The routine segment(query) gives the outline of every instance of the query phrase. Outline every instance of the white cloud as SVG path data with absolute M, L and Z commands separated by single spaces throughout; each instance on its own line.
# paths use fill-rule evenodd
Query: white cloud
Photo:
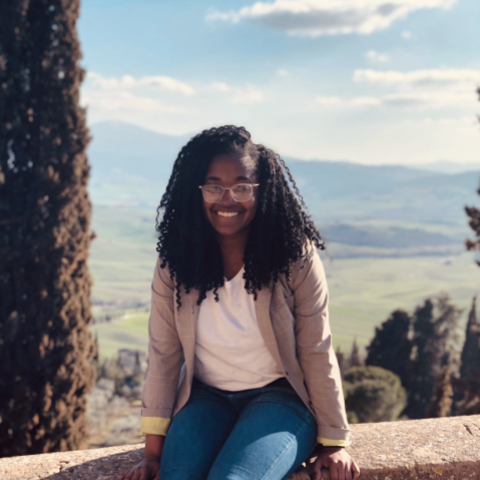
M 350 101 L 350 105 L 357 107 L 373 107 L 380 106 L 382 102 L 381 101 L 380 99 L 372 97 L 357 97 Z
M 342 104 L 342 100 L 338 97 L 334 96 L 319 96 L 315 98 L 315 102 L 319 105 L 324 106 L 337 106 Z
M 419 70 L 407 72 L 366 70 L 356 70 L 354 73 L 354 81 L 376 84 L 391 85 L 407 87 L 423 87 L 427 88 L 453 86 L 457 85 L 474 84 L 480 81 L 480 70 L 468 69 L 431 69 L 427 70 Z
M 377 63 L 384 63 L 389 61 L 391 57 L 387 54 L 378 52 L 374 50 L 371 50 L 365 53 L 365 57 L 372 62 Z
M 285 77 L 290 76 L 290 72 L 288 70 L 284 69 L 278 69 L 276 73 L 277 73 L 277 75 L 281 77 Z
M 220 82 L 214 82 L 213 84 L 212 82 L 211 88 L 213 91 L 222 92 L 230 92 L 231 90 L 231 89 L 226 83 Z
M 217 82 L 209 84 L 196 84 L 194 89 L 191 85 L 173 78 L 164 76 L 151 76 L 135 77 L 127 75 L 115 78 L 107 77 L 91 71 L 81 89 L 81 99 L 82 105 L 87 106 L 90 121 L 98 121 L 111 119 L 132 122 L 143 125 L 166 125 L 163 130 L 178 133 L 185 133 L 178 128 L 187 129 L 186 125 L 194 124 L 200 113 L 207 108 L 211 116 L 216 112 L 228 111 L 230 115 L 234 107 L 243 107 L 265 101 L 265 97 L 262 91 L 254 85 L 234 86 L 221 82 Z M 177 94 L 174 103 L 172 92 Z M 205 119 L 205 114 L 200 117 Z
M 408 108 L 430 106 L 441 106 L 436 95 L 406 94 L 397 93 L 382 96 L 380 97 L 360 97 L 353 99 L 350 103 L 350 105 L 360 107 L 387 107 Z
M 92 109 L 94 114 L 101 112 L 104 114 L 120 114 L 130 112 L 137 114 L 143 114 L 152 113 L 181 115 L 190 113 L 190 110 L 186 108 L 166 105 L 163 101 L 150 97 L 135 94 L 131 92 L 123 90 L 110 90 L 94 91 L 83 88 L 81 98 L 81 104 L 89 108 L 89 114 Z
M 90 80 L 93 87 L 105 89 L 125 89 L 146 88 L 154 90 L 175 92 L 187 95 L 192 95 L 196 92 L 191 86 L 186 83 L 167 76 L 146 76 L 137 78 L 127 75 L 125 75 L 120 78 L 105 78 L 100 74 L 93 72 L 89 72 L 87 75 L 87 80 Z
M 358 34 L 369 34 L 388 27 L 396 20 L 406 16 L 415 10 L 439 8 L 447 9 L 456 3 L 456 0 L 293 0 L 276 0 L 272 2 L 258 2 L 235 11 L 223 12 L 214 12 L 207 15 L 207 20 L 214 20 L 229 21 L 237 23 L 245 19 L 262 25 L 280 30 L 292 35 L 316 37 L 321 35 Z
M 232 104 L 241 105 L 251 104 L 263 102 L 265 99 L 264 94 L 260 91 L 254 88 L 249 88 L 237 91 L 231 98 L 230 101 Z
M 480 70 L 468 69 L 431 69 L 406 72 L 391 71 L 361 70 L 355 71 L 353 76 L 354 82 L 385 86 L 395 89 L 391 92 L 377 96 L 363 96 L 354 98 L 324 97 L 316 97 L 316 104 L 345 107 L 371 107 L 433 109 L 444 108 L 469 108 L 475 100 L 476 94 L 476 87 L 480 81 Z
M 416 121 L 423 125 L 439 125 L 451 127 L 455 128 L 476 127 L 478 124 L 478 120 L 472 116 L 462 116 L 458 117 L 426 117 Z
M 382 107 L 416 107 L 424 105 L 428 103 L 428 99 L 424 98 L 420 95 L 412 95 L 392 94 L 379 97 L 370 97 L 366 96 L 360 97 L 356 97 L 349 99 L 342 99 L 338 97 L 316 97 L 315 101 L 318 105 L 336 107 Z
M 265 101 L 265 96 L 261 90 L 256 87 L 252 85 L 248 85 L 244 87 L 238 87 L 230 86 L 223 82 L 213 82 L 210 87 L 211 90 L 217 92 L 226 93 L 230 95 L 228 100 L 230 104 L 241 105 L 246 105 L 258 103 Z

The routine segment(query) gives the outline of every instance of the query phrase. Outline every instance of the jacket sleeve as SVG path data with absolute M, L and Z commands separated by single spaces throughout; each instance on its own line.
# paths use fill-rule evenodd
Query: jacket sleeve
M 148 356 L 149 362 L 142 396 L 141 425 L 141 434 L 147 434 L 166 435 L 171 419 L 176 397 L 176 393 L 182 362 L 182 348 L 177 333 L 174 317 L 175 300 L 174 291 L 174 284 L 170 277 L 168 267 L 163 269 L 159 266 L 162 262 L 158 259 L 155 267 L 151 293 L 151 307 L 148 326 L 149 338 Z
M 318 426 L 317 437 L 317 442 L 325 446 L 345 446 L 349 444 L 350 431 L 347 420 L 340 371 L 332 343 L 332 337 L 329 324 L 328 305 L 329 296 L 325 273 L 321 260 L 314 246 L 309 246 L 306 255 L 297 263 L 295 275 L 292 279 L 295 299 L 295 315 L 296 319 L 295 328 L 297 351 L 298 358 L 304 374 L 306 385 L 315 414 Z

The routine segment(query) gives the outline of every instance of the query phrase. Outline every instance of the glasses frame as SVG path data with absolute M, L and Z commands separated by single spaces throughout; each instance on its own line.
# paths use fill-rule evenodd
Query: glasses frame
M 228 189 L 232 198 L 235 202 L 240 203 L 244 203 L 249 201 L 253 198 L 254 192 L 254 188 L 260 187 L 259 183 L 255 184 L 245 183 L 239 183 L 227 188 L 217 184 L 211 184 L 201 185 L 197 187 L 202 191 L 202 197 L 204 194 L 203 187 L 212 186 L 219 187 L 223 189 L 223 190 L 219 198 L 216 202 L 208 202 L 204 199 L 207 203 L 216 203 L 220 202 L 223 198 Z M 252 187 L 251 195 L 248 200 L 239 201 L 235 198 L 235 194 L 233 193 L 232 189 L 240 185 L 247 185 Z

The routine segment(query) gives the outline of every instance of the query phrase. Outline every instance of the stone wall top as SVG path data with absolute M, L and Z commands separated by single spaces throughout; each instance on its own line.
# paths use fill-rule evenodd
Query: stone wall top
M 438 479 L 443 478 L 453 480 L 480 479 L 480 414 L 475 416 L 370 424 L 353 425 L 353 444 L 348 449 L 359 465 L 362 471 L 361 478 L 365 480 L 383 480 Z M 142 444 L 89 450 L 17 457 L 0 459 L 0 479 L 7 480 L 114 480 L 119 474 L 132 466 L 142 458 L 143 452 Z M 308 467 L 291 476 L 291 480 L 309 480 Z M 322 480 L 329 479 L 329 474 L 322 475 Z

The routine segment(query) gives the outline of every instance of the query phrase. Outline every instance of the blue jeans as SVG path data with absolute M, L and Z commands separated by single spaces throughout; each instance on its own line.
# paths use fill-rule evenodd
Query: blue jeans
M 194 379 L 190 399 L 173 419 L 166 437 L 161 459 L 160 480 L 280 480 L 285 478 L 306 460 L 316 445 L 316 420 L 285 378 L 280 379 L 262 388 L 236 392 L 227 392 L 206 385 Z

